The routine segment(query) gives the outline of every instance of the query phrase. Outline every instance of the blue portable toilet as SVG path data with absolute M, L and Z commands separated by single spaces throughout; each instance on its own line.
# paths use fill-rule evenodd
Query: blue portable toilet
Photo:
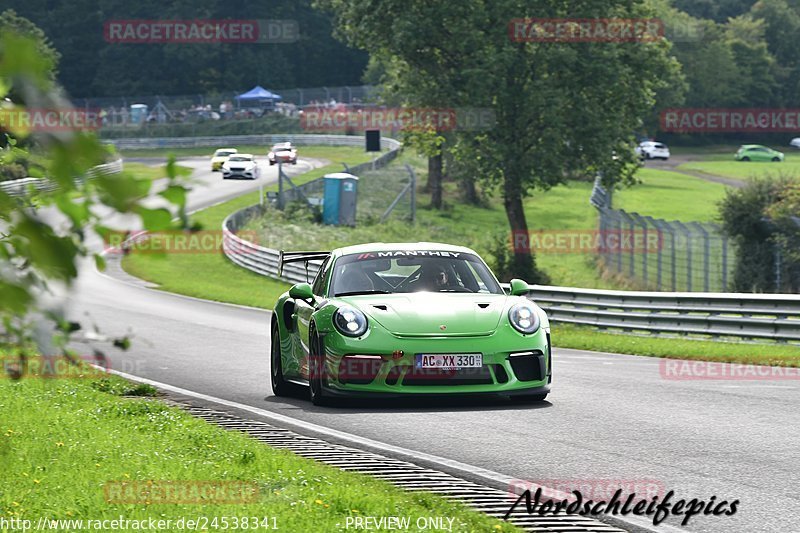
M 133 124 L 142 124 L 146 121 L 148 113 L 148 106 L 145 104 L 131 104 L 130 107 L 130 122 Z
M 323 224 L 332 225 L 344 225 L 355 226 L 356 218 L 357 186 L 359 178 L 349 173 L 332 173 L 324 176 Z

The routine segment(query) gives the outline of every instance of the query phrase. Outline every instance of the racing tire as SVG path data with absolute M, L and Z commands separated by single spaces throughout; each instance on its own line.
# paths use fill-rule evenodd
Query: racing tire
M 749 162 L 750 160 L 751 159 L 747 156 L 744 157 L 740 160 L 744 162 Z
M 772 160 L 774 162 L 779 162 L 781 161 L 779 157 L 773 157 Z
M 322 339 L 317 336 L 314 325 L 312 324 L 309 331 L 309 398 L 312 404 L 316 406 L 325 406 L 331 404 L 331 400 L 325 393 L 323 382 L 323 375 L 325 371 L 325 364 L 324 345 Z
M 270 366 L 270 374 L 272 390 L 274 395 L 280 397 L 290 396 L 294 390 L 291 383 L 287 382 L 284 378 L 282 368 L 282 360 L 280 354 L 280 335 L 277 321 L 273 319 L 271 329 L 271 343 Z

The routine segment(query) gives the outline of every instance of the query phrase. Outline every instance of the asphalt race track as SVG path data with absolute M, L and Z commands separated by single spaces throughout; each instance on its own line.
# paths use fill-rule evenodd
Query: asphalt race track
M 653 481 L 674 492 L 677 499 L 740 500 L 738 513 L 732 517 L 694 517 L 685 529 L 698 532 L 765 531 L 784 532 L 800 530 L 800 408 L 800 381 L 664 380 L 659 372 L 660 359 L 560 349 L 555 350 L 553 392 L 542 405 L 525 405 L 492 398 L 465 401 L 370 403 L 368 407 L 350 404 L 337 408 L 316 408 L 303 399 L 272 398 L 269 383 L 269 315 L 265 311 L 201 301 L 146 288 L 142 284 L 101 274 L 87 261 L 69 303 L 69 314 L 82 321 L 90 317 L 109 336 L 133 332 L 133 346 L 127 353 L 107 349 L 115 369 L 168 384 L 257 407 L 327 427 L 533 481 L 594 480 Z M 187 159 L 181 163 L 196 167 L 196 186 L 189 196 L 190 209 L 197 209 L 258 188 L 257 182 L 223 181 L 219 173 L 207 171 L 207 160 Z M 322 163 L 306 160 L 286 170 L 292 175 Z M 262 167 L 262 182 L 276 180 L 276 167 Z M 558 325 L 553 328 L 554 344 L 558 345 Z M 679 526 L 672 517 L 666 523 Z

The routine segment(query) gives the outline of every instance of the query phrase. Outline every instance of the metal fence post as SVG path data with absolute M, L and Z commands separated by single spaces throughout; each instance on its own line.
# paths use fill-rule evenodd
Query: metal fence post
M 410 182 L 411 186 L 410 193 L 410 218 L 412 223 L 415 222 L 416 212 L 416 178 L 415 173 L 412 167 L 408 164 L 405 164 L 406 168 L 410 175 Z
M 693 266 L 692 257 L 692 236 L 691 232 L 684 224 L 679 221 L 675 221 L 674 224 L 685 234 L 687 241 L 686 247 L 687 251 L 686 259 L 687 281 L 687 291 L 691 293 L 692 289 Z
M 620 273 L 622 272 L 622 257 L 621 246 L 619 246 L 620 241 L 621 243 L 622 231 L 622 218 L 619 212 L 615 210 L 610 211 L 614 214 L 615 226 L 615 230 L 617 234 L 618 246 L 617 246 L 616 254 L 617 272 Z
M 629 214 L 622 210 L 619 210 L 619 214 L 627 221 L 628 225 L 628 230 L 630 234 L 631 241 L 633 241 L 635 234 L 635 224 L 633 218 Z M 630 252 L 629 257 L 629 275 L 631 278 L 635 278 L 635 267 L 634 254 Z M 619 249 L 621 254 L 622 244 L 622 232 L 620 232 L 620 238 Z
M 606 250 L 604 250 L 602 245 L 604 237 L 607 231 L 606 226 L 605 208 L 598 208 L 598 231 L 599 239 L 594 240 L 598 246 L 594 253 L 598 254 L 603 260 L 603 265 L 607 266 Z
M 279 157 L 278 160 L 278 198 L 277 205 L 278 209 L 283 210 L 284 208 L 284 201 L 283 178 L 282 165 Z
M 657 232 L 658 238 L 657 263 L 656 285 L 658 290 L 661 290 L 662 286 L 663 264 L 662 250 L 663 248 L 663 222 L 652 218 L 646 215 L 645 219 L 653 225 Z M 647 246 L 646 253 L 650 253 L 649 246 L 645 238 L 646 248 Z
M 708 231 L 698 222 L 692 222 L 690 225 L 699 231 L 703 238 L 703 252 L 704 260 L 703 258 L 704 269 L 703 273 L 704 291 L 709 293 L 710 289 L 710 279 L 709 275 L 710 271 L 710 243 Z
M 647 223 L 639 213 L 633 213 L 633 215 L 643 228 L 644 249 L 642 252 L 642 279 L 646 285 L 648 282 L 648 268 L 647 259 L 648 257 L 646 248 L 647 244 Z M 635 240 L 635 233 L 631 244 L 632 248 L 631 253 L 633 257 L 636 251 Z

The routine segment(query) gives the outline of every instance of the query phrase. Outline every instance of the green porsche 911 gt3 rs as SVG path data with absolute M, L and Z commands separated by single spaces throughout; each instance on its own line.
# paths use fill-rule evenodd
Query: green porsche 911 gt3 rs
M 291 395 L 300 386 L 308 386 L 313 404 L 321 405 L 338 396 L 357 397 L 496 393 L 540 401 L 549 393 L 552 376 L 549 321 L 542 309 L 525 297 L 529 286 L 521 280 L 512 280 L 508 295 L 480 257 L 468 248 L 433 243 L 373 244 L 346 247 L 329 252 L 281 252 L 279 269 L 292 262 L 323 261 L 312 284 L 298 283 L 278 299 L 272 316 L 271 335 L 271 383 L 275 396 Z

